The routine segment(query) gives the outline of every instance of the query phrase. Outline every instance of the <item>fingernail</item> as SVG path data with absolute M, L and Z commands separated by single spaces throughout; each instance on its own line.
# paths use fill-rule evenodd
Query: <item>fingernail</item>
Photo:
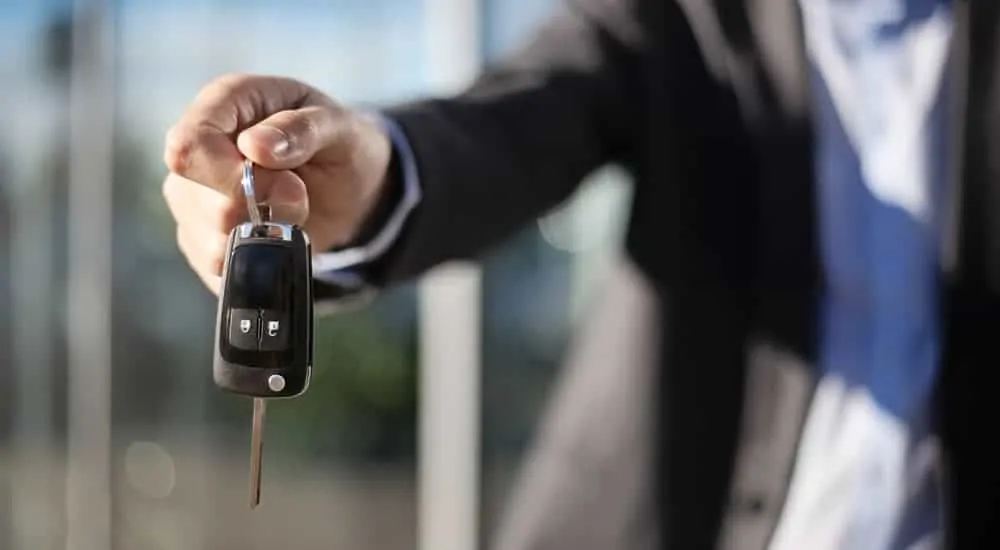
M 288 154 L 290 146 L 289 140 L 284 132 L 275 127 L 262 125 L 254 129 L 258 138 L 266 148 L 270 149 L 272 155 L 276 158 L 281 158 Z

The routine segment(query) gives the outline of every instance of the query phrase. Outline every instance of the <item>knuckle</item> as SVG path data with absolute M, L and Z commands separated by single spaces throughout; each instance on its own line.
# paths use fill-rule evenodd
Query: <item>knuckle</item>
M 293 134 L 299 139 L 304 143 L 309 144 L 316 143 L 319 139 L 321 129 L 316 116 L 310 116 L 304 113 L 299 113 L 293 122 Z
M 233 72 L 220 75 L 208 84 L 203 90 L 203 95 L 214 95 L 219 94 L 224 95 L 229 94 L 241 88 L 253 77 L 249 74 L 237 72 Z
M 230 72 L 222 74 L 217 80 L 218 84 L 224 87 L 237 87 L 240 85 L 253 78 L 253 75 L 244 72 L 240 72 Z
M 228 243 L 226 237 L 222 235 L 212 235 L 211 242 L 208 246 L 208 254 L 206 260 L 206 267 L 212 274 L 217 275 L 221 274 L 225 260 L 226 247 Z
M 243 211 L 237 201 L 228 197 L 223 197 L 216 210 L 216 216 L 215 225 L 217 230 L 227 234 L 234 227 L 242 221 Z
M 167 134 L 163 161 L 170 172 L 183 175 L 188 169 L 193 152 L 197 145 L 197 140 L 193 133 L 185 128 L 179 127 L 174 127 Z
M 169 206 L 173 201 L 174 194 L 173 185 L 169 176 L 164 179 L 161 185 L 161 195 L 164 200 Z
M 207 273 L 213 276 L 219 276 L 222 274 L 224 263 L 224 257 L 220 256 L 211 260 L 206 268 Z
M 169 173 L 163 180 L 161 187 L 161 192 L 165 201 L 169 206 L 173 207 L 183 202 L 184 198 L 184 187 L 187 180 L 173 173 Z
M 320 127 L 314 118 L 303 112 L 287 112 L 275 118 L 272 127 L 282 134 L 288 143 L 290 150 L 300 154 L 309 153 L 319 140 Z
M 186 259 L 191 268 L 200 273 L 208 273 L 217 275 L 221 272 L 225 259 L 226 248 L 228 243 L 228 236 L 202 230 L 194 232 L 179 226 L 175 232 L 179 250 Z

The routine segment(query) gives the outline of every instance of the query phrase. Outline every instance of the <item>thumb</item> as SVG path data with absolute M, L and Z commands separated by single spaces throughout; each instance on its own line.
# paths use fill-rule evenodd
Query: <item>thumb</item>
M 345 116 L 337 110 L 328 106 L 309 106 L 300 109 L 281 111 L 271 116 L 240 133 L 237 139 L 237 147 L 244 156 L 260 166 L 274 170 L 282 170 L 295 169 L 309 162 L 318 152 L 335 144 L 347 127 Z

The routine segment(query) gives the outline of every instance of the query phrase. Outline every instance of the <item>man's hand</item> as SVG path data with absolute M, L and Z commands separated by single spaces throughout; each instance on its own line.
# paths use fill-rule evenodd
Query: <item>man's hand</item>
M 291 79 L 257 76 L 237 75 L 220 78 L 204 87 L 167 136 L 164 158 L 170 172 L 163 185 L 164 197 L 177 223 L 177 244 L 194 270 L 213 292 L 218 292 L 227 239 L 232 227 L 248 218 L 240 181 L 243 158 L 248 158 L 257 165 L 255 176 L 257 199 L 272 206 L 272 219 L 302 225 L 310 237 L 314 252 L 321 252 L 350 240 L 376 202 L 387 175 L 391 154 L 391 141 L 371 121 L 341 106 L 315 89 Z

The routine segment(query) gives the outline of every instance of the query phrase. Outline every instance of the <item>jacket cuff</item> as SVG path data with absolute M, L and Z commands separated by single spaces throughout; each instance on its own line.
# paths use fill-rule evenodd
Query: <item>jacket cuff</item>
M 399 238 L 407 220 L 421 200 L 421 187 L 413 151 L 403 131 L 395 121 L 378 113 L 368 115 L 391 138 L 393 149 L 386 188 L 375 207 L 353 242 L 337 249 L 316 254 L 313 259 L 314 300 L 321 309 L 339 309 L 339 303 L 354 303 L 358 297 L 372 297 L 379 278 L 377 274 L 380 260 L 384 258 Z

